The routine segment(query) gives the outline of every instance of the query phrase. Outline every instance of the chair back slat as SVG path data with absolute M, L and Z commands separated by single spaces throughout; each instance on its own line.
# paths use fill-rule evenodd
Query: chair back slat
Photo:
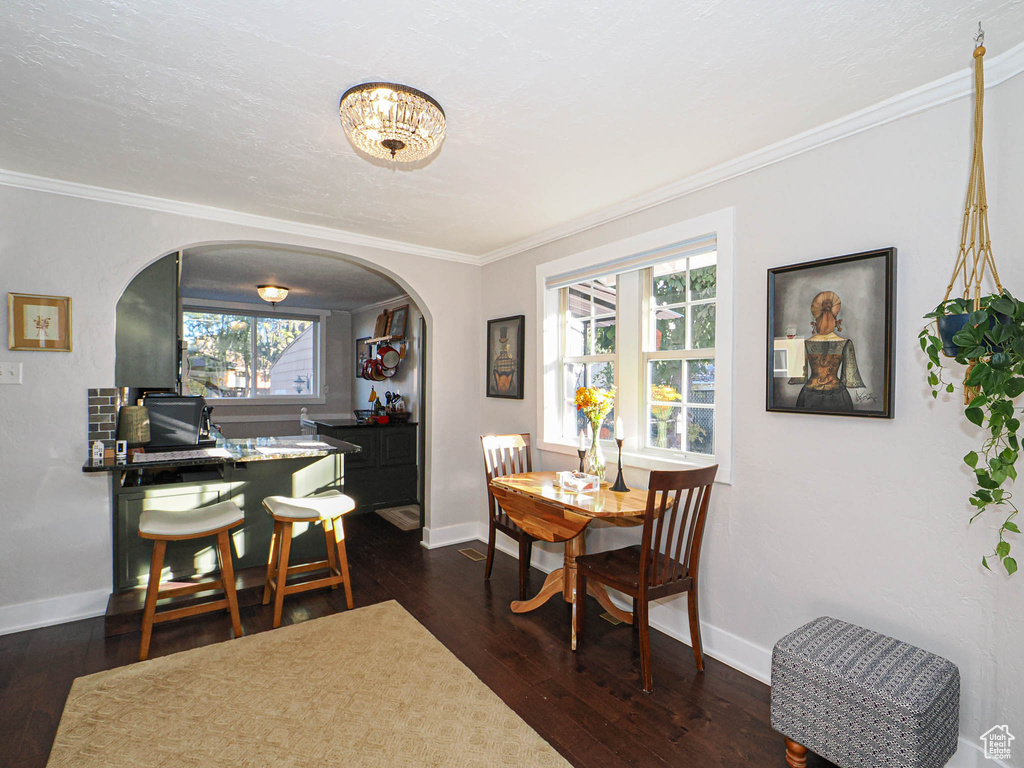
M 514 473 L 532 472 L 531 436 L 528 432 L 523 434 L 489 435 L 481 437 L 484 459 L 486 479 L 488 486 L 492 479 Z M 488 489 L 489 510 L 492 518 L 499 516 L 500 508 Z
M 649 587 L 656 587 L 696 575 L 703 532 L 713 484 L 719 466 L 678 471 L 651 471 L 641 546 L 641 583 Z

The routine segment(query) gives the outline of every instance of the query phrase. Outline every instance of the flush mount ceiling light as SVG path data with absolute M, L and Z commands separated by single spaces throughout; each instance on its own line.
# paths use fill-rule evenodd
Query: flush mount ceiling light
M 346 91 L 340 102 L 341 124 L 349 140 L 356 149 L 375 157 L 398 162 L 414 162 L 428 157 L 436 151 L 444 140 L 446 123 L 445 114 L 439 103 L 426 93 L 404 85 L 382 82 L 372 82 L 355 86 Z
M 270 285 L 261 285 L 256 287 L 259 297 L 275 306 L 277 302 L 285 300 L 289 292 L 289 288 Z

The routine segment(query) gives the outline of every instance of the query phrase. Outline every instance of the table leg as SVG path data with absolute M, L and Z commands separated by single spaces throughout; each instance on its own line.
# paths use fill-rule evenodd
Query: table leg
M 531 611 L 546 603 L 549 599 L 563 590 L 563 569 L 561 568 L 550 573 L 547 577 L 539 593 L 534 597 L 525 601 L 513 601 L 511 604 L 511 610 L 516 613 L 523 613 Z
M 632 614 L 624 611 L 615 606 L 603 584 L 588 581 L 587 586 L 588 593 L 595 597 L 601 606 L 605 608 L 607 612 L 624 623 L 632 624 L 633 620 Z
M 554 571 L 548 575 L 539 593 L 534 597 L 525 601 L 512 601 L 511 610 L 516 613 L 525 613 L 538 608 L 560 592 L 566 602 L 574 605 L 579 596 L 575 594 L 577 567 L 575 562 L 576 558 L 586 553 L 584 531 L 565 542 L 565 547 L 563 567 Z M 587 591 L 612 615 L 624 623 L 632 623 L 632 614 L 623 611 L 613 604 L 604 585 L 599 583 L 587 583 Z

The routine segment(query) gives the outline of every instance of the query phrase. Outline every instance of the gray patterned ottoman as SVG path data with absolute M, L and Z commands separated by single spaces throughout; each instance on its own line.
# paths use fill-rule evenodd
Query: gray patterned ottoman
M 788 765 L 804 768 L 808 749 L 844 768 L 941 768 L 957 750 L 960 678 L 958 668 L 946 659 L 887 636 L 829 617 L 820 617 L 781 639 L 773 649 L 771 688 L 771 725 L 786 737 Z

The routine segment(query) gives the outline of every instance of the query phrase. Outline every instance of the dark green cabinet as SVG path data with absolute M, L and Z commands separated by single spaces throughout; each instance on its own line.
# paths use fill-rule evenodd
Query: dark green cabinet
M 394 506 L 419 503 L 418 494 L 419 465 L 418 458 L 417 424 L 340 426 L 316 423 L 319 434 L 351 442 L 362 447 L 362 453 L 347 455 L 345 466 L 345 493 L 355 500 L 358 511 L 367 511 Z
M 133 279 L 123 293 L 116 306 L 115 351 L 115 387 L 176 388 L 179 372 L 178 343 L 178 254 L 171 254 L 150 265 Z
M 153 543 L 138 536 L 139 515 L 147 509 L 188 510 L 229 499 L 241 506 L 245 516 L 244 523 L 231 531 L 236 568 L 266 567 L 274 522 L 262 505 L 262 500 L 270 495 L 304 496 L 332 489 L 344 490 L 343 467 L 346 471 L 348 458 L 335 454 L 317 458 L 292 458 L 225 465 L 195 473 L 182 472 L 174 481 L 142 486 L 120 486 L 120 473 L 114 473 L 114 592 L 121 592 L 147 583 Z M 172 577 L 183 578 L 216 571 L 217 565 L 212 538 L 169 542 L 164 565 Z M 292 544 L 293 559 L 323 559 L 324 539 L 321 527 L 300 523 L 295 526 Z

